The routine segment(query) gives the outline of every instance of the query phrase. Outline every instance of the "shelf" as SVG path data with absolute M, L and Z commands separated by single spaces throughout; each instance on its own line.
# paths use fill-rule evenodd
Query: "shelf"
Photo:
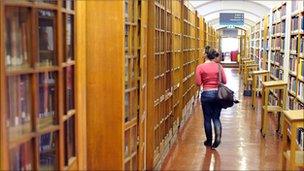
M 303 167 L 304 165 L 304 151 L 295 151 L 295 158 L 296 162 L 295 162 L 297 167 Z M 283 155 L 284 155 L 285 158 L 289 161 L 290 161 L 290 150 L 286 151 L 285 151 Z

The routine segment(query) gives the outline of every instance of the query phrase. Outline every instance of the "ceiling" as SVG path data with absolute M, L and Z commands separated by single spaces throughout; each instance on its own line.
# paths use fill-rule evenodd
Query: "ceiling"
M 269 14 L 271 9 L 276 6 L 283 2 L 283 1 L 276 0 L 278 1 L 265 1 L 243 0 L 237 0 L 239 1 L 233 0 L 189 0 L 190 4 L 197 10 L 199 14 L 203 16 L 209 24 L 213 25 L 215 28 L 219 28 L 224 27 L 219 24 L 219 13 L 244 13 L 244 26 L 241 28 L 248 29 L 252 26 L 257 22 L 262 19 L 265 15 Z

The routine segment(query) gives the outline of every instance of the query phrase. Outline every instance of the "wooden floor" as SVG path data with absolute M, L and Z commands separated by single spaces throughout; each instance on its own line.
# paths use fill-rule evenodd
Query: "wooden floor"
M 251 108 L 251 97 L 243 97 L 242 93 L 243 89 L 240 82 L 239 76 L 236 69 L 226 69 L 226 73 L 228 81 L 228 86 L 234 90 L 241 101 L 241 103 L 227 110 L 222 110 L 221 118 L 223 130 L 222 143 L 216 150 L 212 150 L 204 146 L 203 142 L 205 139 L 202 122 L 202 113 L 201 108 L 199 105 L 195 107 L 195 111 L 181 132 L 176 142 L 166 158 L 162 166 L 162 170 L 274 170 L 281 169 L 281 145 L 279 136 L 275 135 L 276 125 L 275 116 L 271 120 L 271 124 L 270 129 L 273 135 L 269 135 L 264 139 L 260 133 L 260 106 L 256 111 Z

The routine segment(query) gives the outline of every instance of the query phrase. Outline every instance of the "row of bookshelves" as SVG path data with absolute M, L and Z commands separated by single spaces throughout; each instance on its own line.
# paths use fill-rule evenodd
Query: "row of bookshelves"
M 303 65 L 301 61 L 303 61 L 303 32 L 304 28 L 303 11 L 303 2 L 297 1 L 292 1 L 290 2 L 285 2 L 281 4 L 276 8 L 272 9 L 272 18 L 269 17 L 270 15 L 264 17 L 263 21 L 263 26 L 259 27 L 258 28 L 259 22 L 251 29 L 251 40 L 250 49 L 252 54 L 256 54 L 253 56 L 259 56 L 260 46 L 261 46 L 263 50 L 263 58 L 259 58 L 257 62 L 265 63 L 265 69 L 269 69 L 271 73 L 271 80 L 286 80 L 288 83 L 288 91 L 289 97 L 292 97 L 300 105 L 296 105 L 292 108 L 297 108 L 303 106 L 303 73 L 302 69 Z M 259 30 L 263 30 L 262 33 L 262 47 L 257 41 L 258 36 L 256 34 Z M 290 41 L 290 44 L 285 48 L 286 41 Z M 291 14 L 288 12 L 291 7 Z M 290 53 L 286 53 L 287 50 Z M 289 105 L 291 108 L 292 104 Z M 290 16 L 290 20 L 288 19 Z

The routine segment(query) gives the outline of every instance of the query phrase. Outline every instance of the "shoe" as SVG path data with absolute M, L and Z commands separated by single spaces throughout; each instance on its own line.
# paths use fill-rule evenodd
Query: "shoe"
M 204 145 L 208 147 L 211 147 L 212 145 L 212 141 L 210 141 L 206 140 L 205 142 L 204 140 Z

